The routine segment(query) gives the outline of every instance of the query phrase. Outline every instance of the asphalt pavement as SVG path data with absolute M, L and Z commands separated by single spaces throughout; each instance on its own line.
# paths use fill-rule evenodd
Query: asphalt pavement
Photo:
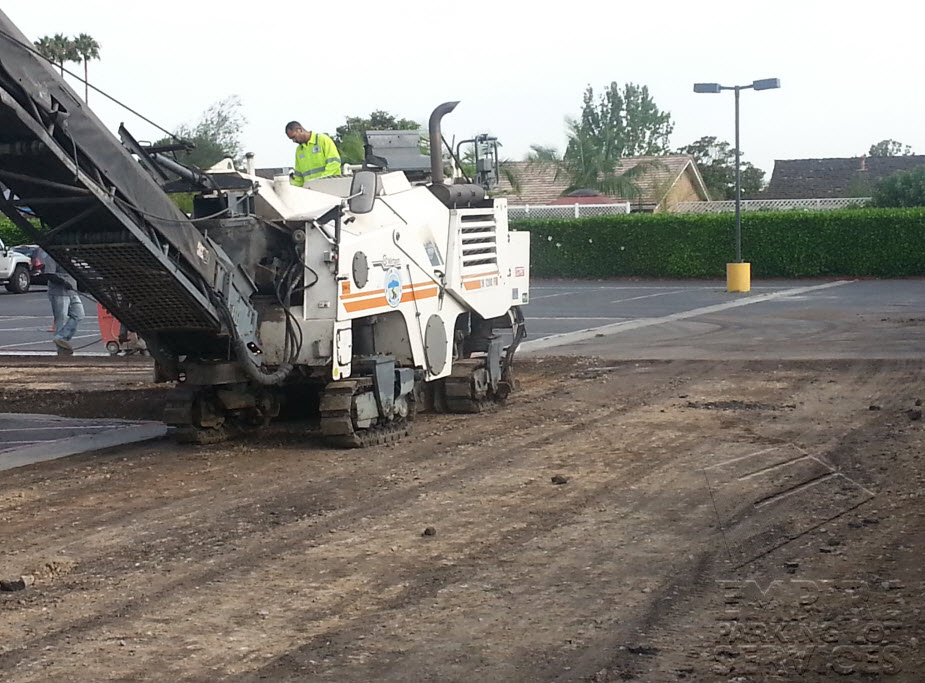
M 51 340 L 52 315 L 46 288 L 33 286 L 27 294 L 12 294 L 0 288 L 0 354 L 55 354 L 55 347 Z M 79 349 L 77 353 L 85 354 L 108 355 L 102 342 L 98 323 L 96 302 L 86 297 L 82 297 L 86 316 L 82 321 L 72 342 Z
M 531 302 L 526 311 L 529 337 L 522 347 L 522 352 L 555 355 L 596 356 L 616 360 L 716 360 L 921 358 L 925 347 L 925 279 L 863 280 L 833 279 L 778 281 L 754 281 L 749 293 L 727 293 L 723 281 L 540 281 L 531 290 Z
M 609 281 L 535 280 L 531 288 L 531 302 L 524 308 L 529 335 L 522 351 L 532 353 L 601 355 L 614 358 L 663 358 L 710 359 L 764 357 L 916 357 L 919 351 L 919 322 L 925 324 L 925 279 L 857 280 L 835 279 L 754 281 L 749 293 L 728 293 L 724 281 L 616 280 Z M 50 307 L 44 287 L 19 295 L 0 291 L 0 354 L 53 354 Z M 84 297 L 86 315 L 73 341 L 80 355 L 107 355 L 100 334 L 95 302 Z

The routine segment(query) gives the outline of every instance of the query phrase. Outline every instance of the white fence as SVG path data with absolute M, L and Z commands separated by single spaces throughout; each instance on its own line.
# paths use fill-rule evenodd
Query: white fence
M 513 220 L 533 218 L 535 219 L 556 218 L 564 219 L 630 213 L 630 206 L 629 202 L 610 204 L 585 204 L 534 206 L 508 206 L 508 220 Z
M 741 211 L 770 211 L 793 210 L 815 211 L 820 210 L 831 210 L 864 206 L 871 198 L 828 198 L 824 199 L 787 199 L 745 200 L 741 201 Z M 708 202 L 680 202 L 670 207 L 670 211 L 676 213 L 713 213 L 730 212 L 735 210 L 735 201 L 710 201 Z

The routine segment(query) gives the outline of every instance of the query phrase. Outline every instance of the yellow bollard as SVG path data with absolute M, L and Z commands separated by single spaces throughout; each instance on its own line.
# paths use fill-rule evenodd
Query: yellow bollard
M 750 263 L 727 263 L 727 292 L 750 292 Z

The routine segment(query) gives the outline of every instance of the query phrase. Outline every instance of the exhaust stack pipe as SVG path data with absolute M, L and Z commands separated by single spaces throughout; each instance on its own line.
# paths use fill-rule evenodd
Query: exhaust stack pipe
M 440 105 L 432 112 L 429 121 L 430 151 L 432 175 L 432 185 L 442 185 L 444 181 L 444 175 L 442 154 L 443 142 L 441 130 L 441 121 L 443 117 L 455 109 L 459 102 L 447 102 Z

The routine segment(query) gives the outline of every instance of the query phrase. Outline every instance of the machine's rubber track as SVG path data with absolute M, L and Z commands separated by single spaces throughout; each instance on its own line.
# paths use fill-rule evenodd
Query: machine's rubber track
M 485 412 L 504 402 L 511 389 L 503 381 L 496 392 L 491 390 L 484 359 L 476 358 L 456 361 L 451 374 L 440 381 L 442 386 L 440 399 L 446 411 L 452 413 L 475 414 Z
M 223 426 L 212 428 L 199 427 L 192 425 L 187 425 L 175 428 L 174 435 L 177 442 L 188 444 L 205 445 L 219 443 L 226 441 L 229 437 L 229 433 Z
M 414 413 L 413 405 L 408 417 L 382 421 L 367 428 L 358 428 L 356 419 L 355 398 L 358 394 L 372 390 L 372 380 L 366 378 L 336 381 L 326 386 L 321 401 L 321 432 L 327 444 L 339 448 L 362 448 L 395 443 L 409 434 Z
M 220 443 L 226 440 L 231 436 L 225 424 L 205 427 L 195 423 L 180 424 L 174 423 L 168 418 L 167 423 L 173 427 L 173 436 L 178 443 L 201 445 Z M 195 394 L 176 391 L 168 400 L 165 412 L 165 417 L 172 415 L 187 413 L 192 414 L 192 406 L 196 398 Z

